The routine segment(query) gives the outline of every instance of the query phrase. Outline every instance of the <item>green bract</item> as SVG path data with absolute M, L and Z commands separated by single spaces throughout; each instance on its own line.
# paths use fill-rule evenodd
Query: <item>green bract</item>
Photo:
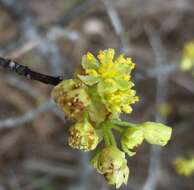
M 106 109 L 98 93 L 96 88 L 98 87 L 94 86 L 92 87 L 90 87 L 88 91 L 89 95 L 91 99 L 91 104 L 87 107 L 89 108 L 87 108 L 90 119 L 94 122 L 98 124 L 102 122 L 107 118 L 109 113 Z
M 136 154 L 134 153 L 136 152 L 130 151 L 134 148 L 142 144 L 142 143 L 144 139 L 144 132 L 142 127 L 140 126 L 136 126 L 134 127 L 130 127 L 125 130 L 122 136 L 121 141 L 122 149 L 127 153 L 128 153 L 129 156 L 132 156 Z
M 161 146 L 165 146 L 169 140 L 171 136 L 172 130 L 171 128 L 163 124 L 154 122 L 146 122 L 144 123 L 143 123 L 144 137 L 150 144 L 160 145 Z

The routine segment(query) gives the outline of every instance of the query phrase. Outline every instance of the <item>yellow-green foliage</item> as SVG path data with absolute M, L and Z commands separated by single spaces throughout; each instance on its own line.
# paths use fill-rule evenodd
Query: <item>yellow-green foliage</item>
M 96 170 L 105 177 L 106 181 L 110 184 L 115 184 L 118 189 L 123 183 L 127 183 L 129 173 L 129 169 L 127 165 L 127 161 L 125 157 L 125 153 L 132 157 L 135 153 L 133 149 L 141 144 L 144 139 L 151 144 L 154 144 L 162 146 L 166 145 L 171 136 L 171 128 L 159 123 L 151 122 L 147 122 L 140 124 L 134 124 L 123 121 L 119 118 L 121 113 L 132 113 L 132 104 L 136 103 L 139 99 L 136 95 L 136 91 L 134 89 L 134 84 L 131 79 L 131 73 L 135 66 L 130 57 L 126 57 L 122 54 L 117 57 L 116 58 L 114 49 L 107 49 L 98 53 L 97 58 L 89 52 L 83 56 L 82 61 L 83 72 L 74 79 L 64 80 L 52 90 L 52 96 L 55 101 L 63 110 L 66 115 L 75 121 L 75 125 L 70 128 L 68 142 L 71 147 L 84 151 L 88 151 L 96 149 L 99 143 L 103 142 L 103 147 L 102 145 L 94 156 L 91 163 Z M 112 131 L 114 130 L 120 134 L 120 146 L 118 146 Z

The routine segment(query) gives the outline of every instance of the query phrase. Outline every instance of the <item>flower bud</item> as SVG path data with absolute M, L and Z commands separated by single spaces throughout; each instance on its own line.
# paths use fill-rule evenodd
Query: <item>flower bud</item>
M 129 169 L 127 165 L 127 161 L 125 158 L 125 153 L 119 150 L 117 147 L 113 146 L 108 146 L 103 149 L 98 153 L 96 154 L 92 160 L 92 164 L 95 169 L 101 174 L 103 174 L 106 180 L 109 184 L 115 184 L 117 189 L 118 188 L 124 183 L 125 184 L 127 184 L 127 182 L 129 174 Z
M 135 155 L 135 152 L 133 152 L 130 150 L 136 147 L 141 144 L 142 144 L 143 140 L 144 140 L 144 136 L 142 127 L 140 126 L 136 126 L 134 127 L 130 127 L 125 130 L 121 138 L 121 142 L 122 148 L 129 156 L 131 156 Z
M 146 122 L 142 124 L 142 125 L 144 132 L 144 138 L 151 144 L 159 145 L 161 146 L 165 146 L 171 137 L 172 129 L 169 127 L 161 123 L 151 122 Z
M 68 142 L 70 146 L 76 149 L 80 149 L 85 151 L 89 151 L 95 149 L 99 141 L 99 138 L 96 132 L 96 131 L 92 125 L 86 120 L 83 121 L 79 122 L 78 122 L 73 126 L 70 129 L 70 135 L 68 139 Z
M 58 84 L 52 91 L 52 97 L 53 97 L 55 102 L 57 103 L 59 107 L 61 107 L 66 115 L 70 117 L 76 117 L 76 118 L 81 116 L 83 112 L 85 107 L 87 107 L 90 103 L 90 99 L 85 89 L 84 85 L 77 80 L 73 80 L 72 79 L 68 80 L 65 80 Z

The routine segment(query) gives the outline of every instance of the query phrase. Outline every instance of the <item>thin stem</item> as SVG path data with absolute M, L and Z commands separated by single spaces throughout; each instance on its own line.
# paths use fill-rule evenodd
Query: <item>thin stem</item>
M 107 129 L 107 134 L 110 140 L 111 144 L 111 145 L 116 146 L 117 146 L 115 138 L 111 129 Z
M 105 132 L 104 131 L 104 136 L 103 134 L 105 143 L 106 146 L 110 146 L 111 145 L 108 134 Z
M 118 120 L 112 120 L 112 123 L 116 125 L 127 127 L 131 127 L 136 125 L 136 124 L 124 121 Z
M 103 136 L 105 143 L 106 146 L 110 146 L 112 143 L 112 139 L 111 138 L 113 137 L 110 137 L 109 130 L 110 130 L 109 127 L 108 122 L 105 122 L 101 124 L 101 128 L 103 132 Z
M 56 77 L 47 75 L 33 71 L 31 69 L 26 66 L 21 65 L 14 61 L 0 57 L 0 67 L 7 69 L 16 73 L 19 75 L 24 76 L 29 79 L 35 80 L 43 83 L 52 85 L 56 85 L 62 81 L 63 79 L 64 78 L 60 76 Z
M 118 130 L 120 132 L 122 132 L 122 129 L 120 127 L 116 126 L 115 125 L 110 122 L 112 121 L 105 121 L 102 125 L 102 129 L 105 142 L 106 145 L 110 145 L 117 146 L 117 145 L 114 135 L 112 131 L 112 128 L 114 128 Z
M 84 111 L 83 118 L 84 122 L 88 122 L 88 115 L 87 111 Z
M 122 133 L 124 129 L 120 128 L 119 126 L 113 125 L 112 124 L 112 129 L 114 129 L 119 132 Z
M 120 127 L 114 124 L 110 121 L 109 123 L 108 121 L 108 125 L 109 129 L 114 129 L 119 132 L 122 133 L 124 129 L 123 129 Z

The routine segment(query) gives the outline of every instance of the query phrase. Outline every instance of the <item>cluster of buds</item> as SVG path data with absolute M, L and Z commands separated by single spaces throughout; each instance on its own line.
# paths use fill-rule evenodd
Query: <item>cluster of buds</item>
M 172 130 L 171 128 L 163 124 L 154 122 L 145 122 L 145 123 L 134 125 L 124 130 L 123 134 L 121 138 L 121 145 L 123 150 L 130 156 L 136 155 L 134 154 L 136 153 L 130 150 L 132 150 L 136 147 L 142 144 L 144 139 L 149 143 L 155 145 L 165 146 L 169 140 L 171 136 Z
M 52 96 L 58 106 L 62 108 L 65 114 L 70 118 L 75 119 L 75 124 L 69 130 L 69 135 L 68 142 L 71 147 L 85 151 L 97 149 L 97 154 L 93 156 L 92 163 L 93 167 L 101 174 L 105 177 L 106 181 L 110 184 L 115 184 L 118 189 L 123 183 L 127 184 L 129 174 L 129 170 L 125 156 L 126 152 L 130 156 L 134 155 L 133 149 L 141 144 L 144 139 L 151 144 L 155 144 L 163 146 L 167 143 L 171 135 L 171 128 L 159 123 L 147 122 L 137 125 L 120 120 L 120 113 L 132 113 L 132 104 L 138 101 L 135 90 L 133 88 L 134 84 L 131 80 L 131 73 L 135 65 L 130 58 L 127 58 L 122 54 L 115 58 L 115 52 L 113 48 L 98 52 L 97 58 L 89 52 L 83 56 L 82 61 L 83 73 L 77 75 L 76 79 L 65 80 L 58 84 L 52 91 Z M 121 134 L 120 143 L 120 148 L 115 139 L 113 132 L 114 130 Z M 103 146 L 97 147 L 100 142 L 104 142 Z

